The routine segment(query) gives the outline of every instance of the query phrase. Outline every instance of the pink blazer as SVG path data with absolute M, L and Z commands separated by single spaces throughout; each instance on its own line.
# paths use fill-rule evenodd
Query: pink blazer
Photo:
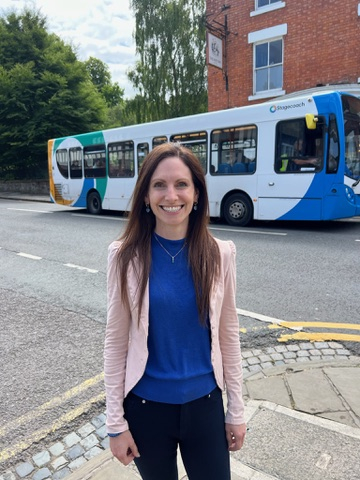
M 105 387 L 107 402 L 107 433 L 118 433 L 128 429 L 128 425 L 124 417 L 123 400 L 140 379 L 145 371 L 148 355 L 147 342 L 148 332 L 149 290 L 147 285 L 142 307 L 140 321 L 138 326 L 138 282 L 134 270 L 130 268 L 128 274 L 128 286 L 130 301 L 130 310 L 122 304 L 116 266 L 116 254 L 121 242 L 113 242 L 109 247 L 107 282 L 108 306 L 104 356 Z M 242 395 L 242 367 L 239 334 L 239 324 L 236 309 L 236 279 L 235 246 L 233 242 L 216 239 L 220 250 L 221 266 L 219 279 L 211 295 L 209 312 L 211 332 L 211 359 L 217 384 L 221 390 L 226 389 L 227 399 L 226 423 L 238 425 L 244 423 L 244 405 Z

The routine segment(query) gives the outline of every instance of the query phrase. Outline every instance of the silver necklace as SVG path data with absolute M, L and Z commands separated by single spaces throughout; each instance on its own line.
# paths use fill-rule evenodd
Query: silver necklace
M 174 256 L 170 254 L 170 253 L 162 244 L 155 233 L 154 231 L 154 237 L 159 244 L 162 248 L 171 258 L 171 263 L 174 263 L 175 259 L 182 251 L 185 248 L 186 244 L 186 240 L 181 248 Z

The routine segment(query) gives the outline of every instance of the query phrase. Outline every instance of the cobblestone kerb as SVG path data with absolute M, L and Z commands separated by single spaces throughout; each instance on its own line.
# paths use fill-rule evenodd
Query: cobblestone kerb
M 17 480 L 21 479 L 44 480 L 60 480 L 66 477 L 94 457 L 109 447 L 109 440 L 107 436 L 105 424 L 106 417 L 105 413 L 101 413 L 90 421 L 51 445 L 45 450 L 41 451 L 29 458 L 23 456 L 28 460 L 20 462 L 11 469 L 0 473 L 0 480 Z M 254 376 L 258 372 L 296 363 L 301 364 L 312 362 L 320 362 L 358 360 L 354 355 L 337 342 L 304 342 L 298 344 L 280 345 L 263 349 L 243 350 L 243 359 L 244 379 Z

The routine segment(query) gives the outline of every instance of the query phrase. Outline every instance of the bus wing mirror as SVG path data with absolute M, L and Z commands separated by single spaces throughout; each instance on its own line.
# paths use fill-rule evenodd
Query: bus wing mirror
M 306 125 L 309 130 L 317 129 L 316 128 L 318 120 L 318 117 L 313 114 L 307 114 L 305 115 Z

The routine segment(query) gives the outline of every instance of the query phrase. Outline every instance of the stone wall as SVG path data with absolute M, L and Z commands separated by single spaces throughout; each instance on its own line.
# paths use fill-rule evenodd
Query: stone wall
M 49 194 L 49 180 L 24 180 L 22 181 L 0 181 L 0 192 L 28 193 L 35 194 Z

